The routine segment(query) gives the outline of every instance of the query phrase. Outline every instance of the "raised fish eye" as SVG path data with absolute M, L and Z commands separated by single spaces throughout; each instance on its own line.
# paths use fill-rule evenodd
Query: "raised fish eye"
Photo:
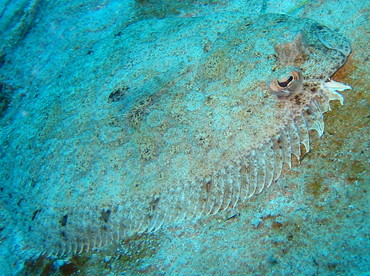
M 301 71 L 299 70 L 295 70 L 297 71 L 291 71 L 288 75 L 287 77 L 281 78 L 279 80 L 275 78 L 270 81 L 268 85 L 269 89 L 272 93 L 278 97 L 287 97 L 294 93 L 297 93 L 301 91 L 303 84 L 303 76 Z
M 281 82 L 278 81 L 279 86 L 283 87 L 287 87 L 293 79 L 293 77 L 291 76 L 288 78 L 289 79 Z

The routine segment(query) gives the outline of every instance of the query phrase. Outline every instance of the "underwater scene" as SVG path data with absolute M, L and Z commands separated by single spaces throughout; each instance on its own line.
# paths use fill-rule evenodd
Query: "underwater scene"
M 0 0 L 0 275 L 370 275 L 369 158 L 369 12 L 370 2 L 357 0 L 323 1 L 297 0 L 282 1 L 256 0 L 114 0 L 92 1 Z

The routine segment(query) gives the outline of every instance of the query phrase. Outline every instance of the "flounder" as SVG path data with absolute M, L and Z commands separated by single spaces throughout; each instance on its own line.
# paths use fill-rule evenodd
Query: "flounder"
M 101 129 L 98 137 L 83 135 L 87 129 L 68 139 L 58 141 L 58 146 L 51 145 L 48 156 L 37 171 L 33 171 L 28 179 L 37 179 L 37 185 L 14 184 L 22 196 L 12 198 L 3 196 L 2 201 L 8 212 L 7 218 L 17 220 L 17 231 L 21 234 L 23 242 L 39 254 L 60 255 L 80 253 L 138 233 L 155 231 L 165 224 L 195 219 L 233 208 L 277 181 L 285 164 L 291 166 L 292 156 L 301 159 L 303 145 L 306 152 L 310 150 L 310 131 L 315 130 L 320 137 L 324 131 L 323 113 L 330 111 L 330 101 L 338 100 L 343 104 L 343 98 L 338 92 L 351 87 L 329 79 L 346 61 L 351 49 L 347 39 L 315 21 L 278 14 L 266 14 L 258 17 L 241 19 L 214 40 L 206 43 L 200 62 L 190 66 L 175 77 L 162 82 L 162 86 L 157 90 L 127 98 L 125 92 L 131 88 L 123 86 L 110 95 L 108 101 L 111 120 L 103 124 L 92 119 L 90 125 Z M 73 124 L 73 119 L 67 117 L 63 120 L 66 129 Z M 89 162 L 89 171 L 78 171 L 79 167 Z M 67 159 L 68 152 L 74 152 L 75 159 Z

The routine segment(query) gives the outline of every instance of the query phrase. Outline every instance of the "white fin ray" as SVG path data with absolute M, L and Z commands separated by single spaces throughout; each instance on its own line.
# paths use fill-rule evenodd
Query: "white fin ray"
M 306 152 L 309 152 L 310 148 L 310 144 L 309 141 L 310 139 L 308 131 L 308 125 L 304 115 L 302 114 L 299 116 L 297 116 L 296 123 L 299 131 L 300 137 L 300 142 L 305 146 L 306 150 Z
M 259 194 L 263 191 L 265 186 L 266 180 L 266 170 L 265 153 L 263 148 L 261 152 L 257 155 L 258 165 L 258 171 L 257 188 L 256 193 Z
M 265 156 L 266 166 L 266 186 L 267 188 L 273 183 L 274 179 L 275 162 L 274 158 L 273 145 L 272 141 L 269 141 L 266 146 Z
M 249 180 L 250 178 L 249 187 L 250 187 L 249 191 L 248 198 L 252 197 L 256 192 L 258 183 L 258 162 L 256 157 L 256 153 L 254 150 L 251 155 L 251 159 L 249 163 Z
M 248 197 L 250 186 L 249 172 L 248 171 L 249 165 L 247 160 L 243 160 L 239 171 L 241 177 L 240 178 L 240 193 L 241 201 L 245 201 Z
M 342 91 L 350 89 L 352 89 L 351 86 L 338 82 L 335 81 L 331 79 L 330 80 L 324 83 L 323 86 L 323 93 L 329 101 L 335 100 L 339 100 L 343 106 L 344 100 L 343 96 L 337 91 Z
M 316 116 L 316 126 L 315 130 L 317 131 L 319 136 L 321 137 L 323 135 L 324 131 L 325 124 L 324 123 L 324 119 L 323 112 L 320 107 L 320 106 L 316 100 L 313 100 L 312 104 L 312 108 L 315 112 Z
M 224 179 L 220 179 L 221 182 L 226 183 L 222 186 L 224 186 L 223 191 L 223 195 L 221 198 L 221 203 L 218 211 L 222 211 L 226 210 L 229 206 L 231 202 L 232 193 L 233 183 L 231 182 L 230 181 L 229 173 L 225 175 Z
M 303 112 L 303 115 L 305 120 L 307 124 L 307 129 L 310 130 L 316 130 L 320 137 L 323 133 L 323 120 L 321 111 L 312 103 L 308 106 L 307 106 Z
M 223 177 L 219 175 L 218 175 L 216 179 L 213 181 L 214 187 L 211 191 L 215 196 L 214 197 L 214 204 L 210 214 L 213 215 L 219 212 L 220 211 L 223 204 L 223 202 L 225 194 L 225 182 Z
M 292 144 L 292 154 L 294 154 L 299 161 L 301 155 L 300 146 L 301 143 L 299 129 L 295 121 L 292 120 L 289 128 L 291 132 Z
M 275 165 L 274 174 L 274 180 L 277 180 L 280 176 L 283 166 L 283 152 L 280 141 L 279 140 L 280 136 L 278 139 L 273 139 L 273 143 L 274 161 Z
M 239 174 L 241 166 L 240 163 L 236 165 L 235 166 L 236 170 L 234 172 L 233 170 L 232 178 L 233 176 L 235 180 L 234 183 L 235 187 L 233 196 L 231 204 L 233 205 L 232 208 L 235 208 L 240 200 L 243 200 L 242 193 L 242 179 L 241 179 L 243 176 Z
M 292 139 L 290 133 L 289 124 L 285 130 L 286 131 L 281 132 L 281 138 L 283 143 L 283 147 L 282 149 L 284 154 L 283 157 L 284 163 L 286 163 L 291 169 L 291 164 L 292 146 Z

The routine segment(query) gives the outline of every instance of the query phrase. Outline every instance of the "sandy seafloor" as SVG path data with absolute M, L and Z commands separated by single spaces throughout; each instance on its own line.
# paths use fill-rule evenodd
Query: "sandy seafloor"
M 3 233 L 0 246 L 0 275 L 136 275 L 140 274 L 157 275 L 370 275 L 370 267 L 369 170 L 369 79 L 369 2 L 359 0 L 285 1 L 281 4 L 276 1 L 177 1 L 143 1 L 121 1 L 132 8 L 126 12 L 135 12 L 144 19 L 177 16 L 189 17 L 225 11 L 240 11 L 247 15 L 267 12 L 288 13 L 296 16 L 314 19 L 348 37 L 352 45 L 352 53 L 347 63 L 333 78 L 349 85 L 353 88 L 344 92 L 345 102 L 343 106 L 336 102 L 332 102 L 332 110 L 325 115 L 325 135 L 318 140 L 315 133 L 311 152 L 305 156 L 300 165 L 296 165 L 290 170 L 286 169 L 276 184 L 236 209 L 197 221 L 168 225 L 154 233 L 139 235 L 102 249 L 66 259 L 60 259 L 41 257 L 36 260 L 23 260 L 9 248 L 11 232 Z M 94 26 L 94 20 L 100 19 L 96 31 L 106 30 L 105 25 L 111 26 L 109 9 L 111 5 L 121 5 L 119 1 L 49 1 L 36 1 L 38 6 L 26 33 L 6 56 L 6 64 L 2 63 L 0 70 L 2 76 L 22 74 L 22 65 L 10 62 L 31 49 L 41 28 L 58 27 L 58 17 L 64 24 L 77 22 L 68 19 L 83 11 L 92 22 L 85 22 L 87 28 Z M 52 55 L 52 48 L 45 46 L 44 55 Z M 48 26 L 50 18 L 54 18 L 55 26 Z M 99 9 L 99 18 L 93 18 Z M 30 70 L 28 74 L 37 74 Z M 72 31 L 74 26 L 67 26 Z

